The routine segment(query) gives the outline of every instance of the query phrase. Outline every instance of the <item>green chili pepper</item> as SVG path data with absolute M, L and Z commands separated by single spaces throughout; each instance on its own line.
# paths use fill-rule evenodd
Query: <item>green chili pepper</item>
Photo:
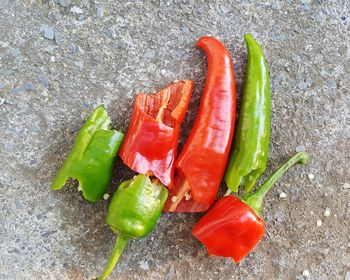
M 106 192 L 108 185 L 110 181 L 115 160 L 117 154 L 125 134 L 115 130 L 110 130 L 111 121 L 104 107 L 101 105 L 93 111 L 86 122 L 80 130 L 71 151 L 60 170 L 58 172 L 51 186 L 52 189 L 57 190 L 61 189 L 65 184 L 68 178 L 73 178 L 79 180 L 79 189 L 82 190 L 84 198 L 93 202 L 100 200 Z
M 248 61 L 246 78 L 240 113 L 234 141 L 229 160 L 226 170 L 225 179 L 228 186 L 233 192 L 237 192 L 239 185 L 243 186 L 245 192 L 249 192 L 266 169 L 268 154 L 268 149 L 270 138 L 270 87 L 269 72 L 263 52 L 260 46 L 249 33 L 244 36 L 248 50 Z
M 152 181 L 148 176 L 142 175 L 137 175 L 132 180 L 124 181 L 120 186 L 114 195 L 108 209 L 106 220 L 106 222 L 114 233 L 117 234 L 117 239 L 112 254 L 102 275 L 99 279 L 105 280 L 112 271 L 127 243 L 128 239 L 135 237 L 140 238 L 144 237 L 150 233 L 156 224 L 160 216 L 164 206 L 164 204 L 168 196 L 167 188 L 161 184 L 158 180 Z

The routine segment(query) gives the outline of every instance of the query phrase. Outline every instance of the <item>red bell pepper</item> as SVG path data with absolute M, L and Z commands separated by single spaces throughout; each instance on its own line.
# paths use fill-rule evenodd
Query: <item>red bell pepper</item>
M 187 80 L 183 80 L 172 84 L 155 94 L 141 94 L 137 95 L 134 106 L 131 122 L 126 136 L 120 150 L 119 155 L 126 165 L 138 173 L 156 177 L 166 186 L 171 187 L 173 183 L 174 170 L 174 166 L 177 150 L 180 127 L 185 115 L 190 99 L 193 87 L 193 81 Z
M 202 48 L 206 54 L 208 59 L 208 66 L 206 82 L 203 95 L 196 120 L 189 137 L 176 163 L 175 179 L 174 187 L 171 191 L 165 206 L 164 211 L 173 212 L 199 212 L 207 210 L 216 198 L 218 189 L 224 172 L 230 149 L 233 136 L 236 111 L 236 93 L 233 67 L 230 55 L 228 51 L 221 42 L 214 38 L 210 37 L 201 37 L 197 43 L 197 47 Z
M 208 250 L 209 255 L 213 255 L 233 258 L 234 262 L 238 263 L 254 248 L 261 239 L 265 231 L 265 222 L 258 216 L 263 205 L 263 199 L 274 184 L 284 173 L 288 169 L 296 163 L 305 164 L 308 162 L 308 155 L 304 152 L 300 152 L 295 155 L 285 162 L 256 192 L 245 195 L 241 200 L 237 197 L 233 195 L 229 195 L 222 198 L 208 211 L 194 227 L 192 234 L 204 244 Z

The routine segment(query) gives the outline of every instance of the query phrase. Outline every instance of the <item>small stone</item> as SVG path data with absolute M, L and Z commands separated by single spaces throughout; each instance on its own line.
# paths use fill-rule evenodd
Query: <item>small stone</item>
M 59 0 L 59 4 L 63 7 L 66 7 L 68 5 L 65 0 Z
M 79 21 L 81 22 L 85 20 L 85 16 L 84 15 L 80 15 L 78 18 Z
M 295 150 L 296 152 L 300 152 L 305 151 L 305 146 L 304 145 L 301 145 L 297 146 Z
M 47 77 L 43 75 L 39 75 L 37 78 L 38 82 L 43 85 L 43 86 L 47 88 L 49 85 Z
M 301 0 L 301 3 L 304 4 L 308 4 L 308 5 L 312 3 L 312 0 Z
M 61 33 L 56 32 L 55 35 L 55 42 L 58 44 L 62 42 L 63 41 L 63 37 Z
M 145 270 L 149 270 L 149 265 L 147 261 L 140 261 L 139 264 L 141 269 Z
M 321 220 L 317 220 L 317 227 L 321 227 L 322 225 L 322 221 Z
M 52 62 L 56 62 L 56 60 L 55 56 L 51 56 L 50 61 Z
M 328 206 L 325 210 L 324 215 L 325 217 L 329 217 L 331 213 L 330 207 L 329 209 Z
M 282 41 L 286 38 L 285 37 L 284 33 L 278 32 L 277 32 L 272 36 L 273 40 L 278 41 Z
M 308 270 L 304 270 L 302 273 L 303 276 L 306 277 L 310 277 L 310 274 Z
M 306 11 L 310 10 L 310 6 L 307 4 L 301 4 L 299 8 L 300 11 Z
M 322 16 L 318 15 L 316 15 L 315 14 L 314 19 L 317 23 L 321 23 L 323 19 L 322 20 Z
M 17 48 L 10 48 L 10 54 L 15 57 L 17 57 L 21 55 L 21 51 Z
M 0 41 L 0 47 L 5 48 L 6 48 L 10 45 L 9 42 L 4 41 Z
M 84 11 L 80 8 L 76 6 L 72 6 L 74 7 L 71 7 L 70 11 L 73 13 L 78 14 L 82 14 L 83 12 Z
M 303 81 L 299 83 L 298 86 L 299 89 L 304 90 L 308 88 L 308 83 L 305 81 Z
M 47 39 L 53 40 L 54 38 L 54 30 L 51 26 L 43 25 L 40 27 L 40 31 L 44 34 L 42 35 Z
M 14 88 L 13 88 L 11 92 L 15 94 L 18 94 L 23 92 L 24 90 L 24 88 L 22 87 L 16 87 Z
M 71 54 L 72 53 L 73 54 L 78 52 L 78 48 L 75 44 L 71 43 L 68 47 L 68 48 Z
M 57 46 L 49 46 L 44 49 L 45 51 L 46 52 L 50 54 L 53 54 L 57 48 Z
M 104 9 L 101 7 L 97 7 L 96 10 L 97 17 L 102 18 L 104 15 Z
M 41 234 L 42 237 L 48 237 L 48 236 L 53 234 L 57 232 L 57 230 L 54 230 L 50 231 L 45 231 L 42 233 Z
M 103 196 L 104 201 L 105 200 L 108 200 L 110 196 L 108 193 L 105 193 Z
M 187 26 L 183 26 L 180 28 L 182 32 L 187 33 L 191 32 L 190 31 L 190 30 Z
M 222 12 L 225 14 L 229 13 L 230 11 L 230 7 L 226 5 L 221 5 L 220 7 Z
M 308 173 L 308 177 L 311 181 L 312 180 L 315 178 L 315 175 L 310 173 L 309 175 Z
M 278 7 L 277 3 L 273 2 L 271 6 L 271 7 L 273 10 L 277 10 L 278 8 Z
M 156 55 L 156 51 L 152 49 L 149 49 L 145 51 L 144 56 L 147 58 L 154 58 Z
M 284 215 L 282 211 L 275 211 L 273 215 L 274 219 L 278 221 L 278 222 L 282 222 L 284 219 Z
M 282 191 L 279 195 L 280 198 L 286 198 L 287 196 L 287 194 L 286 193 Z
M 16 199 L 15 202 L 15 208 L 19 210 L 22 209 L 23 209 L 23 208 L 22 204 L 20 200 Z
M 330 80 L 326 82 L 326 85 L 328 88 L 335 89 L 337 88 L 337 84 L 336 81 L 332 80 Z
M 350 189 L 350 184 L 348 183 L 344 183 L 343 186 L 344 189 Z
M 74 65 L 81 69 L 83 69 L 84 65 L 84 61 L 76 61 L 75 60 Z
M 32 82 L 28 82 L 24 85 L 24 89 L 28 91 L 34 91 L 35 89 L 35 88 Z
M 12 99 L 5 99 L 4 104 L 9 105 L 16 105 L 16 101 Z
M 109 29 L 109 31 L 108 29 L 105 33 L 107 37 L 112 38 L 113 38 L 115 34 L 114 35 L 114 31 Z

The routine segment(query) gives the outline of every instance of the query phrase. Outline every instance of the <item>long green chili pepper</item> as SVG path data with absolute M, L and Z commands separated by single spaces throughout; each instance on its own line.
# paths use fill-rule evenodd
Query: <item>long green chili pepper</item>
M 268 154 L 268 149 L 270 138 L 270 86 L 269 73 L 262 49 L 250 33 L 244 36 L 248 50 L 248 64 L 245 85 L 237 128 L 236 129 L 234 141 L 229 160 L 226 170 L 225 179 L 228 186 L 233 192 L 237 192 L 239 185 L 243 186 L 246 193 L 250 191 L 266 169 Z
M 84 198 L 90 201 L 94 202 L 102 199 L 106 191 L 111 178 L 114 162 L 125 134 L 115 130 L 110 130 L 111 121 L 104 107 L 101 105 L 92 112 L 88 119 L 80 130 L 71 151 L 60 170 L 58 172 L 51 186 L 52 189 L 57 190 L 61 189 L 65 184 L 68 178 L 73 178 L 79 180 L 79 187 L 82 191 Z
M 118 260 L 129 239 L 134 237 L 136 238 L 140 238 L 144 237 L 150 233 L 156 224 L 160 216 L 164 206 L 164 204 L 168 196 L 167 188 L 160 183 L 157 179 L 153 181 L 147 176 L 141 174 L 134 177 L 132 180 L 124 181 L 120 186 L 114 195 L 108 209 L 106 220 L 106 222 L 117 236 L 117 240 L 104 272 L 98 279 L 102 280 L 106 279 L 112 271 Z

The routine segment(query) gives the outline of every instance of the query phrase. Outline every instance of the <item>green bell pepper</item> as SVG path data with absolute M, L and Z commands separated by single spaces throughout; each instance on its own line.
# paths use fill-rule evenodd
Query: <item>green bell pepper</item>
M 228 186 L 233 192 L 237 192 L 240 185 L 243 186 L 246 193 L 250 191 L 261 176 L 265 172 L 268 156 L 268 150 L 270 138 L 270 109 L 271 105 L 270 98 L 270 85 L 269 72 L 263 52 L 260 46 L 249 33 L 244 36 L 248 50 L 248 61 L 246 79 L 238 123 L 230 156 L 226 169 L 225 180 Z
M 167 188 L 160 183 L 157 179 L 153 181 L 147 176 L 140 174 L 129 180 L 122 183 L 114 195 L 108 209 L 106 220 L 106 222 L 117 236 L 117 240 L 110 258 L 102 275 L 99 279 L 102 280 L 107 279 L 108 276 L 112 271 L 128 241 L 131 238 L 140 238 L 144 237 L 150 233 L 156 224 L 161 214 L 166 200 L 168 196 Z
M 81 189 L 85 199 L 94 202 L 101 200 L 106 192 L 108 185 L 110 181 L 116 157 L 125 134 L 115 130 L 110 130 L 111 121 L 104 107 L 100 105 L 91 114 L 86 122 L 80 130 L 70 153 L 54 179 L 51 188 L 54 190 L 59 190 L 64 186 L 68 178 L 73 178 L 79 180 L 79 189 Z

